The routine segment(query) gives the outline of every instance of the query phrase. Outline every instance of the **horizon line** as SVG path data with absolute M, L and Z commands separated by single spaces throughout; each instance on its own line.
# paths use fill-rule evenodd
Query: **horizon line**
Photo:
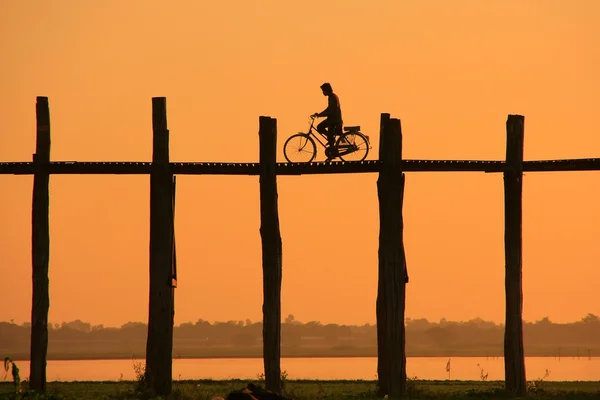
M 406 325 L 413 321 L 420 321 L 424 320 L 430 324 L 442 324 L 442 319 L 444 324 L 451 324 L 477 322 L 490 323 L 499 326 L 505 326 L 504 322 L 496 322 L 492 320 L 486 320 L 480 317 L 476 317 L 466 320 L 450 320 L 443 317 L 438 320 L 430 320 L 425 317 L 416 318 L 406 317 L 405 322 Z M 249 320 L 251 324 L 262 323 L 262 319 L 254 321 L 249 318 L 243 319 L 215 320 L 211 321 L 199 318 L 195 321 L 187 321 L 177 324 L 173 324 L 174 328 L 186 324 L 195 324 L 201 321 L 209 323 L 210 325 L 221 324 L 225 324 L 233 322 L 237 323 L 242 322 L 246 326 Z M 120 328 L 127 324 L 142 324 L 147 325 L 147 322 L 130 320 L 119 325 L 94 324 L 90 322 L 79 319 L 75 319 L 70 321 L 62 321 L 59 323 L 49 321 L 48 326 L 52 328 L 57 324 L 60 325 L 75 322 L 80 322 L 94 327 L 101 326 L 105 328 Z M 566 322 L 554 322 L 547 316 L 535 321 L 530 321 L 523 319 L 523 323 L 533 323 L 544 322 L 553 324 L 562 325 L 584 322 L 587 317 L 600 321 L 600 317 L 593 313 L 589 313 L 577 320 Z M 332 322 L 327 323 L 323 323 L 318 320 L 309 320 L 305 322 L 293 318 L 291 324 L 303 324 L 316 323 L 324 326 L 332 325 L 358 327 L 367 326 L 376 326 L 376 323 L 366 322 L 359 324 L 348 324 Z M 13 319 L 6 321 L 0 321 L 0 323 L 6 323 L 20 326 L 24 326 L 32 323 L 29 321 L 24 321 L 19 324 Z M 288 316 L 282 319 L 281 324 L 285 324 L 288 317 L 294 314 L 288 314 Z

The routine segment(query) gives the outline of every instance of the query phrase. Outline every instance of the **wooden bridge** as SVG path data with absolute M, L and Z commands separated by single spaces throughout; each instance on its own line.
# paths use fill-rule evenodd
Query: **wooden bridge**
M 47 171 L 51 174 L 71 174 L 84 175 L 88 174 L 141 175 L 151 174 L 152 162 L 97 162 L 55 161 L 47 163 Z M 505 172 L 511 170 L 505 161 L 469 160 L 417 160 L 404 159 L 398 163 L 403 172 Z M 288 163 L 276 163 L 275 168 L 276 175 L 338 174 L 381 172 L 384 164 L 378 160 L 363 160 L 365 161 L 323 162 L 316 162 L 296 164 Z M 189 162 L 171 162 L 168 167 L 173 175 L 244 175 L 251 176 L 260 174 L 260 163 Z M 600 158 L 580 159 L 540 160 L 523 162 L 523 172 L 564 171 L 583 171 L 600 170 Z M 34 174 L 34 162 L 0 162 L 0 174 L 29 175 Z
M 520 395 L 526 391 L 522 327 L 522 172 L 600 170 L 600 158 L 523 161 L 524 116 L 509 115 L 506 123 L 507 139 L 506 160 L 496 161 L 474 160 L 402 160 L 402 136 L 400 120 L 381 113 L 379 159 L 356 162 L 317 162 L 302 164 L 276 163 L 277 139 L 276 119 L 259 116 L 259 163 L 170 162 L 165 97 L 152 98 L 153 138 L 153 162 L 104 162 L 50 161 L 50 117 L 47 97 L 38 97 L 36 107 L 37 126 L 36 149 L 32 162 L 0 162 L 0 174 L 34 175 L 32 221 L 32 297 L 30 388 L 45 392 L 48 336 L 49 286 L 48 276 L 49 254 L 49 175 L 57 174 L 141 174 L 150 176 L 150 277 L 148 329 L 146 353 L 146 380 L 155 393 L 165 395 L 171 393 L 174 302 L 174 290 L 177 285 L 174 221 L 175 199 L 175 175 L 259 175 L 263 280 L 263 355 L 267 389 L 280 392 L 280 353 L 282 250 L 278 211 L 277 175 L 379 173 L 377 188 L 380 212 L 380 224 L 377 297 L 378 393 L 393 398 L 400 398 L 406 391 L 405 321 L 405 286 L 409 279 L 404 250 L 402 207 L 405 183 L 405 172 L 480 172 L 504 174 L 505 209 L 506 311 L 504 349 L 506 390 L 510 393 Z

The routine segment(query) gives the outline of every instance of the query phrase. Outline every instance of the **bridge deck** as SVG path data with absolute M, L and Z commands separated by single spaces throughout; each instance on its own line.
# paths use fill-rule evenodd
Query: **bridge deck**
M 48 166 L 50 174 L 149 174 L 152 168 L 152 162 L 94 162 L 54 161 Z M 351 173 L 369 173 L 378 172 L 385 167 L 379 160 L 367 160 L 355 162 L 317 162 L 301 164 L 277 163 L 276 168 L 277 175 L 328 174 Z M 504 161 L 456 160 L 402 160 L 401 169 L 406 172 L 502 172 L 509 169 Z M 173 173 L 177 175 L 258 175 L 260 168 L 259 163 L 180 162 L 171 162 L 170 165 Z M 591 171 L 600 170 L 600 158 L 590 158 L 588 159 L 572 159 L 524 161 L 523 170 L 527 172 L 556 171 Z M 34 166 L 32 162 L 0 162 L 0 174 L 26 175 L 34 173 Z

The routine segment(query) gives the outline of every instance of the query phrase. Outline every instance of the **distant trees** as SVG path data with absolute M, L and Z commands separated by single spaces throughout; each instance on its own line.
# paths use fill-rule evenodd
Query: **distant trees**
M 77 319 L 77 320 L 70 322 L 64 322 L 61 324 L 61 328 L 66 328 L 76 330 L 82 332 L 90 332 L 91 330 L 91 324 Z
M 540 320 L 536 321 L 536 324 L 544 325 L 548 325 L 552 324 L 548 317 L 545 317 Z
M 464 322 L 449 321 L 442 319 L 438 322 L 431 322 L 424 318 L 414 319 L 406 318 L 407 354 L 438 355 L 467 351 L 485 355 L 494 352 L 501 354 L 503 345 L 504 329 L 503 325 L 477 318 Z M 130 321 L 118 327 L 107 327 L 76 320 L 57 324 L 49 324 L 49 351 L 102 351 L 117 353 L 137 353 L 144 351 L 148 325 L 142 322 Z M 548 317 L 524 324 L 524 341 L 527 354 L 546 355 L 561 347 L 561 354 L 587 354 L 588 350 L 600 356 L 600 319 L 596 314 L 589 313 L 578 321 L 561 324 L 552 322 Z M 184 356 L 186 349 L 245 349 L 255 348 L 258 355 L 262 344 L 262 322 L 234 320 L 223 322 L 218 321 L 212 323 L 199 318 L 196 322 L 185 322 L 174 327 L 174 345 L 179 355 Z M 323 324 L 319 321 L 300 322 L 290 313 L 282 321 L 282 347 L 287 348 L 320 348 L 371 349 L 367 353 L 376 351 L 376 326 L 372 324 L 355 325 Z M 23 354 L 25 358 L 29 353 L 30 324 L 17 325 L 13 322 L 0 322 L 0 354 Z M 211 354 L 218 354 L 218 350 L 211 350 Z M 360 354 L 366 354 L 364 350 Z
M 595 324 L 600 323 L 600 318 L 596 315 L 589 313 L 582 319 L 583 324 L 584 323 L 591 323 Z
M 284 323 L 288 324 L 292 324 L 295 320 L 295 318 L 293 314 L 290 314 L 285 318 Z

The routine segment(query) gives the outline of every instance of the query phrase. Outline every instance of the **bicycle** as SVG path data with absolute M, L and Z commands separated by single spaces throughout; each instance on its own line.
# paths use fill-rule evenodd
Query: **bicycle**
M 308 133 L 300 132 L 289 137 L 284 144 L 284 155 L 287 161 L 291 163 L 305 163 L 312 162 L 317 154 L 317 148 L 315 140 L 325 149 L 325 154 L 328 159 L 338 157 L 343 161 L 361 161 L 365 159 L 368 154 L 370 148 L 369 137 L 360 131 L 360 126 L 351 126 L 343 127 L 343 131 L 340 135 L 337 131 L 335 136 L 339 136 L 334 145 L 337 150 L 337 155 L 330 158 L 331 150 L 328 144 L 326 135 L 317 131 L 314 125 L 315 116 L 310 116 L 311 121 Z M 320 136 L 325 140 L 323 141 L 318 137 Z M 301 159 L 304 155 L 305 159 Z

